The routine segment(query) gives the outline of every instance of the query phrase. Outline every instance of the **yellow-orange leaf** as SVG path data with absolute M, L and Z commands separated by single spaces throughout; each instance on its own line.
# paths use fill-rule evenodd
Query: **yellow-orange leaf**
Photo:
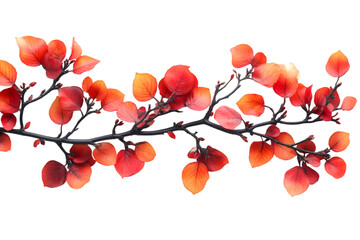
M 296 156 L 297 155 L 294 149 L 288 147 L 278 143 L 276 143 L 273 141 L 272 140 L 272 145 L 274 152 L 275 156 L 283 160 L 289 160 Z M 285 132 L 282 132 L 278 137 L 274 138 L 276 140 L 285 144 L 290 145 L 296 144 L 295 143 L 292 137 L 289 133 Z
M 5 61 L 0 60 L 0 85 L 3 86 L 12 86 L 15 82 L 17 77 L 17 73 L 15 68 L 9 63 Z
M 349 70 L 350 66 L 350 65 L 347 58 L 341 51 L 337 51 L 337 52 L 331 55 L 326 65 L 326 70 L 329 75 L 335 77 L 340 77 L 342 76 Z
M 119 105 L 123 102 L 124 98 L 124 94 L 118 90 L 109 88 L 108 90 L 107 88 L 107 93 L 104 99 L 102 99 L 101 104 L 102 108 L 107 111 L 117 111 L 119 107 Z
M 135 149 L 135 153 L 137 158 L 142 161 L 147 162 L 151 161 L 155 158 L 156 154 L 154 149 L 150 143 L 146 142 L 140 142 L 142 143 L 137 143 Z
M 106 142 L 102 142 L 104 143 L 100 143 L 93 151 L 93 155 L 96 161 L 103 165 L 107 166 L 116 164 L 116 155 L 117 155 L 115 147 L 110 143 Z
M 133 94 L 135 98 L 139 101 L 147 101 L 153 98 L 155 95 L 157 91 L 157 83 L 156 78 L 151 75 L 146 73 L 141 74 L 137 72 L 134 80 L 133 83 Z
M 182 178 L 185 188 L 194 194 L 198 193 L 203 190 L 209 178 L 209 175 L 207 167 L 202 163 L 200 162 L 192 162 L 194 163 L 190 163 L 184 167 L 182 174 Z
M 264 104 L 264 100 L 262 96 L 257 94 L 246 94 L 236 103 L 239 108 L 244 114 L 249 115 L 258 116 L 262 115 L 265 109 Z
M 336 152 L 340 152 L 346 149 L 350 143 L 349 134 L 349 133 L 339 131 L 334 133 L 333 133 L 329 139 L 329 146 L 332 151 Z
M 268 162 L 272 159 L 274 154 L 273 149 L 269 144 L 264 142 L 265 141 L 262 141 L 258 142 L 253 142 L 250 147 L 249 159 L 250 163 L 253 168 L 263 165 Z

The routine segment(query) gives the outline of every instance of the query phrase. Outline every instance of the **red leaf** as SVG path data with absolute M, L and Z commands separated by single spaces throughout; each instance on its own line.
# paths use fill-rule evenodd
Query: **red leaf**
M 331 55 L 326 65 L 326 70 L 329 75 L 335 77 L 340 77 L 342 76 L 349 70 L 350 66 L 350 65 L 347 58 L 341 51 L 337 51 L 337 52 Z
M 73 60 L 79 58 L 81 56 L 82 52 L 82 50 L 80 46 L 75 40 L 73 37 L 72 45 L 72 49 L 71 54 L 69 58 L 69 60 Z
M 227 129 L 234 129 L 241 123 L 242 119 L 241 115 L 235 110 L 226 106 L 221 106 L 221 107 L 217 109 L 215 113 L 214 118 L 221 126 Z
M 255 68 L 261 65 L 266 63 L 267 61 L 267 59 L 265 55 L 263 54 L 265 53 L 259 52 L 257 53 L 256 53 L 253 59 L 251 65 L 252 63 L 253 68 Z
M 265 109 L 264 104 L 264 100 L 262 96 L 257 94 L 246 94 L 236 103 L 239 108 L 242 112 L 242 113 L 246 115 L 250 115 L 257 116 L 258 117 L 262 115 Z
M 338 179 L 344 176 L 346 171 L 346 164 L 344 160 L 342 158 L 338 157 L 334 157 L 326 161 L 325 166 L 324 164 L 326 172 L 335 178 Z
M 151 161 L 155 158 L 156 154 L 155 150 L 154 149 L 150 143 L 146 142 L 141 142 L 136 144 L 135 151 L 136 157 L 140 160 L 144 162 L 148 162 Z
M 32 122 L 27 122 L 24 127 L 24 129 L 28 129 L 30 127 L 31 123 Z
M 302 166 L 305 172 L 308 177 L 310 185 L 312 185 L 319 181 L 319 175 L 316 171 L 309 167 L 304 163 L 303 162 Z
M 92 175 L 92 170 L 89 164 L 88 163 L 76 164 L 78 163 L 73 163 L 70 168 L 67 174 L 66 180 L 68 184 L 71 188 L 78 189 L 82 188 L 84 185 L 90 181 L 91 173 Z
M 58 40 L 52 40 L 48 45 L 48 52 L 55 58 L 61 61 L 65 58 L 66 54 L 66 47 L 64 43 L 62 41 Z
M 280 134 L 280 130 L 276 125 L 273 125 L 269 126 L 267 130 L 265 135 L 270 137 L 275 138 L 279 136 Z
M 5 61 L 0 60 L 0 85 L 3 86 L 12 86 L 15 82 L 17 78 L 17 72 L 15 68 L 9 63 Z
M 171 67 L 165 74 L 164 78 L 164 82 L 167 88 L 170 92 L 175 92 L 176 95 L 183 95 L 189 93 L 192 89 L 198 85 L 198 81 L 194 74 L 189 71 L 190 66 L 179 65 L 178 65 Z
M 20 102 L 20 98 L 21 96 L 19 92 L 13 87 L 2 90 L 0 93 L 0 111 L 3 113 L 14 113 L 18 111 L 19 110 Z
M 17 43 L 20 50 L 20 58 L 22 62 L 26 65 L 31 66 L 38 66 L 42 64 L 43 62 L 44 55 L 48 52 L 48 47 L 46 43 L 43 39 L 37 38 L 30 36 L 26 36 L 24 37 L 16 38 Z
M 50 118 L 55 124 L 62 125 L 66 124 L 71 120 L 73 113 L 72 111 L 68 111 L 61 108 L 59 97 L 56 97 L 49 110 L 49 114 Z
M 137 107 L 135 104 L 135 103 L 129 101 L 127 102 L 123 102 L 119 104 L 119 107 L 117 111 L 117 115 L 119 118 L 120 119 L 127 122 L 136 122 L 137 120 L 138 112 Z
M 221 169 L 227 164 L 229 163 L 228 159 L 225 154 L 224 154 L 220 151 L 210 146 L 207 147 L 207 148 L 200 152 L 200 154 L 197 160 L 200 162 L 202 162 L 207 167 L 208 171 L 217 171 Z
M 325 106 L 326 100 L 326 99 L 334 89 L 331 88 L 324 87 L 319 89 L 315 92 L 314 101 L 315 105 L 318 106 Z M 340 99 L 338 94 L 336 90 L 333 94 L 334 99 L 330 101 L 334 108 L 337 108 L 340 102 Z
M 185 188 L 194 194 L 196 194 L 203 190 L 209 178 L 209 175 L 207 167 L 202 163 L 200 162 L 192 162 L 194 163 L 190 163 L 184 167 L 182 174 L 182 178 Z
M 347 96 L 349 97 L 345 97 L 342 103 L 341 108 L 341 109 L 345 111 L 349 111 L 353 109 L 355 107 L 357 100 L 355 97 L 353 97 Z
M 245 44 L 240 44 L 230 49 L 232 56 L 232 65 L 236 68 L 240 68 L 245 66 L 251 64 L 254 57 L 254 54 L 252 49 L 249 45 Z
M 165 83 L 164 79 L 161 79 L 158 85 L 159 91 L 161 96 L 165 98 L 170 98 L 172 94 L 172 93 L 167 87 Z
M 315 142 L 313 142 L 309 140 L 309 141 L 304 142 L 297 145 L 296 147 L 299 149 L 305 150 L 308 151 L 315 152 L 316 148 L 316 145 L 313 143 Z
M 265 141 L 262 141 L 258 142 L 253 142 L 250 147 L 249 156 L 249 160 L 252 167 L 253 168 L 261 166 L 265 164 L 271 160 L 273 158 L 274 154 L 273 149 L 269 144 L 264 142 Z
M 168 131 L 167 133 L 170 138 L 175 139 L 176 139 L 176 138 L 175 134 L 171 131 Z
M 93 82 L 91 78 L 90 77 L 86 77 L 83 81 L 82 84 L 82 88 L 84 92 L 88 92 L 89 88 L 90 88 Z
M 255 68 L 252 77 L 255 81 L 264 86 L 269 87 L 273 87 L 274 85 L 277 81 L 281 73 L 281 69 L 277 64 L 273 63 L 267 63 L 259 66 Z
M 294 149 L 288 147 L 278 143 L 276 143 L 273 141 L 272 140 L 272 145 L 274 152 L 275 156 L 283 160 L 289 160 L 293 158 L 297 155 Z M 289 133 L 285 132 L 282 132 L 278 137 L 274 138 L 276 140 L 283 143 L 288 145 L 292 145 L 295 144 L 295 143 L 292 137 Z
M 116 164 L 117 159 L 116 158 L 116 150 L 114 146 L 110 143 L 106 142 L 104 142 L 100 144 L 93 150 L 93 155 L 96 161 L 103 165 L 108 166 Z
M 107 88 L 104 81 L 100 80 L 98 80 L 91 84 L 91 85 L 88 90 L 88 92 L 89 96 L 93 99 L 96 99 L 96 101 L 100 101 L 104 99 L 106 97 L 107 93 Z
M 188 153 L 188 158 L 197 159 L 199 157 L 200 153 L 196 147 L 193 147 Z
M 321 162 L 321 159 L 324 159 L 320 156 L 315 154 L 309 154 L 303 159 L 305 159 L 307 163 L 308 163 L 314 167 L 319 167 Z
M 285 98 L 286 97 L 290 97 L 294 95 L 295 94 L 298 87 L 298 82 L 299 72 L 296 68 L 292 63 L 289 64 L 280 66 L 282 71 L 277 81 L 273 86 L 273 90 L 280 96 Z
M 50 53 L 46 53 L 44 56 L 43 60 L 42 65 L 44 68 L 46 70 L 50 72 L 60 72 L 61 74 L 62 68 L 62 61 L 56 58 L 52 55 Z
M 128 150 L 121 150 L 117 155 L 117 161 L 115 165 L 115 168 L 122 178 L 127 177 L 129 177 L 139 172 L 143 168 L 145 163 L 137 158 L 136 154 L 135 154 L 134 150 L 130 149 L 126 149 Z
M 0 133 L 0 151 L 6 152 L 10 150 L 11 150 L 11 142 L 10 138 L 7 134 L 3 133 Z
M 119 107 L 119 105 L 123 102 L 124 98 L 124 94 L 118 90 L 109 88 L 108 90 L 107 88 L 107 93 L 104 99 L 101 100 L 101 104 L 102 108 L 106 111 L 117 111 Z
M 175 97 L 171 102 L 170 100 L 169 106 L 171 110 L 177 110 L 182 108 L 186 106 L 185 105 L 187 99 L 187 95 L 183 95 L 185 96 L 175 96 Z
M 43 168 L 42 171 L 42 180 L 45 187 L 53 188 L 58 187 L 64 184 L 66 180 L 67 172 L 65 166 L 58 162 L 53 160 L 47 162 Z
M 81 163 L 88 162 L 91 160 L 92 156 L 91 157 L 92 152 L 90 147 L 88 145 L 80 144 L 74 144 L 70 149 L 70 153 L 72 156 L 71 158 L 73 162 L 77 163 Z
M 80 110 L 82 106 L 83 102 L 83 93 L 82 89 L 78 87 L 73 86 L 71 87 L 64 87 L 59 89 L 59 100 L 61 108 L 68 111 L 73 111 Z
M 36 139 L 33 144 L 34 147 L 36 148 L 40 143 L 41 142 L 40 139 Z
M 284 180 L 284 185 L 288 193 L 292 196 L 298 195 L 306 191 L 310 185 L 309 178 L 302 167 L 297 166 L 292 168 L 285 173 Z
M 76 74 L 81 74 L 94 68 L 100 61 L 85 55 L 78 57 L 73 66 L 73 72 Z
M 156 78 L 149 74 L 143 73 L 145 74 L 136 73 L 135 79 L 133 81 L 133 94 L 135 98 L 139 101 L 147 101 L 153 98 L 155 95 L 157 91 L 157 83 Z
M 3 126 L 6 131 L 10 131 L 11 130 L 15 127 L 17 119 L 16 119 L 15 115 L 7 113 L 6 113 L 2 115 L 1 120 Z
M 211 96 L 209 88 L 201 87 L 196 87 L 194 88 L 193 88 L 188 97 L 186 102 L 186 106 L 193 110 L 200 111 L 206 109 L 210 105 L 211 101 Z
M 349 134 L 349 133 L 338 131 L 334 133 L 333 133 L 329 139 L 329 146 L 332 151 L 336 152 L 340 152 L 346 149 L 350 143 Z

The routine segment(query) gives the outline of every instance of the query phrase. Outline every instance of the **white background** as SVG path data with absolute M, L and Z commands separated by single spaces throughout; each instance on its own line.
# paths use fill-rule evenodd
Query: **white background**
M 191 161 L 185 156 L 195 141 L 183 133 L 177 133 L 177 139 L 173 140 L 166 136 L 143 138 L 128 138 L 133 141 L 148 140 L 155 148 L 158 156 L 138 174 L 122 180 L 113 167 L 95 165 L 90 183 L 80 190 L 74 190 L 66 185 L 56 189 L 43 188 L 41 178 L 41 169 L 48 160 L 64 161 L 63 153 L 52 143 L 33 149 L 33 139 L 11 135 L 13 145 L 11 151 L 0 155 L 0 239 L 222 239 L 359 239 L 360 165 L 357 152 L 360 136 L 358 126 L 359 106 L 353 112 L 341 112 L 342 126 L 331 123 L 320 123 L 313 126 L 282 127 L 282 131 L 288 131 L 299 141 L 314 133 L 318 150 L 327 147 L 328 138 L 335 130 L 350 132 L 351 143 L 347 150 L 336 155 L 345 159 L 348 169 L 344 178 L 335 180 L 319 167 L 320 181 L 302 195 L 292 198 L 283 187 L 283 176 L 285 171 L 296 165 L 296 160 L 284 161 L 275 158 L 263 167 L 252 169 L 248 161 L 248 144 L 235 137 L 201 127 L 194 129 L 207 140 L 202 146 L 210 145 L 222 151 L 228 156 L 230 163 L 219 172 L 211 173 L 205 190 L 194 196 L 183 187 L 181 177 L 182 168 Z M 358 27 L 360 20 L 356 1 L 203 1 L 64 1 L 7 1 L 1 4 L 1 16 L 0 59 L 8 61 L 18 69 L 18 83 L 35 81 L 39 84 L 33 89 L 35 96 L 51 83 L 41 67 L 32 68 L 20 63 L 15 37 L 30 35 L 42 38 L 48 42 L 56 38 L 64 41 L 70 50 L 72 36 L 80 44 L 85 54 L 101 60 L 94 70 L 80 76 L 68 75 L 61 81 L 66 85 L 80 85 L 83 78 L 89 74 L 94 80 L 103 79 L 109 87 L 120 89 L 126 96 L 126 100 L 132 100 L 132 81 L 136 72 L 153 74 L 159 81 L 168 68 L 177 64 L 189 65 L 192 72 L 198 77 L 200 85 L 213 89 L 215 82 L 227 80 L 232 72 L 230 48 L 243 42 L 252 46 L 255 52 L 263 50 L 270 62 L 283 63 L 293 62 L 301 74 L 300 81 L 306 85 L 314 84 L 313 89 L 334 85 L 334 79 L 326 74 L 325 65 L 329 56 L 339 49 L 348 56 L 351 66 L 350 71 L 345 75 L 339 93 L 341 97 L 355 96 L 359 99 L 360 54 Z M 33 122 L 29 130 L 55 136 L 60 129 L 48 118 L 48 110 L 56 92 L 28 108 L 24 120 Z M 108 134 L 116 117 L 114 112 L 89 117 L 73 137 L 79 138 Z M 265 96 L 265 102 L 275 108 L 280 100 L 271 90 L 252 83 L 246 83 L 238 93 L 224 104 L 234 108 L 237 100 L 246 93 L 259 92 Z M 167 126 L 174 121 L 197 119 L 204 113 L 186 112 L 160 120 L 156 127 Z M 302 119 L 301 111 L 289 111 L 289 119 Z M 266 120 L 270 115 L 265 113 L 262 119 L 246 118 L 252 121 Z M 113 142 L 119 151 L 122 146 L 119 142 Z

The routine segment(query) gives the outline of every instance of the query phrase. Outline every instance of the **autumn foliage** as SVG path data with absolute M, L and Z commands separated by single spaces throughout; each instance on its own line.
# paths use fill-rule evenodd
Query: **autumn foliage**
M 293 126 L 321 122 L 329 122 L 340 123 L 339 112 L 352 110 L 356 104 L 356 98 L 351 96 L 340 97 L 338 90 L 341 85 L 340 78 L 346 74 L 350 67 L 347 57 L 340 51 L 332 54 L 325 65 L 326 72 L 335 79 L 335 84 L 314 89 L 314 85 L 306 86 L 299 82 L 299 71 L 293 63 L 279 64 L 269 61 L 263 52 L 256 52 L 247 44 L 237 45 L 230 50 L 234 72 L 226 82 L 217 82 L 214 91 L 201 85 L 189 66 L 177 65 L 170 67 L 160 78 L 148 73 L 134 73 L 132 89 L 133 97 L 139 102 L 133 102 L 120 91 L 114 88 L 109 88 L 104 80 L 95 80 L 85 75 L 81 83 L 67 82 L 65 87 L 60 81 L 62 76 L 71 73 L 80 75 L 94 69 L 100 60 L 83 54 L 82 47 L 72 38 L 70 52 L 66 47 L 65 43 L 59 40 L 46 41 L 40 38 L 27 36 L 16 38 L 21 62 L 30 67 L 42 67 L 45 71 L 45 76 L 52 80 L 52 85 L 35 97 L 26 95 L 35 86 L 36 82 L 18 84 L 16 67 L 6 61 L 0 60 L 0 85 L 4 87 L 0 92 L 1 127 L 0 132 L 0 151 L 10 151 L 12 144 L 9 134 L 15 134 L 34 138 L 34 148 L 49 142 L 56 144 L 64 154 L 64 161 L 50 160 L 42 168 L 42 179 L 44 186 L 51 188 L 58 187 L 66 183 L 72 188 L 77 189 L 81 188 L 90 181 L 93 167 L 96 163 L 106 166 L 112 166 L 122 178 L 130 177 L 140 172 L 148 164 L 156 158 L 156 148 L 146 138 L 152 135 L 164 135 L 175 140 L 178 131 L 186 132 L 194 141 L 194 145 L 184 157 L 189 159 L 189 163 L 185 164 L 181 176 L 185 188 L 195 195 L 204 189 L 213 172 L 222 170 L 234 159 L 230 159 L 221 151 L 211 146 L 202 146 L 205 139 L 190 128 L 200 125 L 204 125 L 226 133 L 238 136 L 249 145 L 248 159 L 251 167 L 256 168 L 268 163 L 275 157 L 280 160 L 291 161 L 295 160 L 295 165 L 285 172 L 283 183 L 287 192 L 292 196 L 301 194 L 318 181 L 320 176 L 316 169 L 323 161 L 325 171 L 331 176 L 338 179 L 344 176 L 346 171 L 346 163 L 341 157 L 331 156 L 331 152 L 338 153 L 344 151 L 350 143 L 349 133 L 338 131 L 330 135 L 328 142 L 317 148 L 314 134 L 302 139 L 294 139 L 291 132 L 283 130 L 282 126 L 287 125 Z M 49 99 L 49 118 L 59 129 L 59 133 L 56 137 L 30 131 L 32 123 L 24 121 L 24 113 L 27 106 L 46 97 L 52 91 L 58 92 L 54 99 Z M 72 138 L 83 120 L 91 114 L 100 114 L 104 111 L 112 112 L 115 121 L 110 133 L 87 139 Z M 229 106 L 219 104 L 222 100 L 230 98 L 246 81 L 252 81 L 272 90 L 283 102 L 280 106 L 273 107 L 272 100 L 256 93 L 244 93 Z M 148 130 L 161 116 L 172 113 L 181 113 L 186 107 L 191 111 L 204 111 L 203 118 L 188 122 L 178 121 L 167 126 Z M 296 121 L 286 121 L 288 110 L 292 107 L 301 109 L 305 114 Z M 267 110 L 271 114 L 271 118 L 264 121 L 249 120 L 262 117 Z M 138 142 L 128 140 L 132 136 L 141 136 L 145 139 Z M 69 132 L 63 132 L 63 126 L 70 123 L 74 125 Z M 117 130 L 124 124 L 131 127 L 121 133 Z M 253 141 L 249 143 L 250 137 L 254 137 Z M 142 106 L 145 101 L 148 105 Z M 223 92 L 225 88 L 230 90 Z

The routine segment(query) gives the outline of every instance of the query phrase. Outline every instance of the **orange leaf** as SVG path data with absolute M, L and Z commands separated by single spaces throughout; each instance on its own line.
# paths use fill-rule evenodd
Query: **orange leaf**
M 132 102 L 128 101 L 127 102 L 123 102 L 119 104 L 119 107 L 117 111 L 117 115 L 119 118 L 120 119 L 127 122 L 136 122 L 138 114 L 137 106 Z
M 245 44 L 240 44 L 230 49 L 232 56 L 232 65 L 236 68 L 240 68 L 245 66 L 251 64 L 252 61 L 254 57 L 254 54 L 252 49 L 249 45 Z
M 246 44 L 240 44 L 230 49 L 231 54 L 232 58 L 232 64 L 234 67 L 235 68 L 240 68 L 245 67 L 245 66 L 250 64 L 252 61 L 254 57 L 254 52 L 250 46 Z
M 294 149 L 288 147 L 281 144 L 276 143 L 273 141 L 272 140 L 272 144 L 275 156 L 283 160 L 289 160 L 296 156 L 297 155 Z M 276 140 L 283 143 L 288 145 L 292 145 L 295 143 L 292 137 L 289 133 L 285 132 L 282 132 L 278 137 L 274 138 Z
M 349 134 L 349 133 L 338 131 L 334 133 L 333 133 L 329 139 L 329 146 L 332 151 L 336 152 L 340 152 L 346 149 L 350 143 Z
M 92 156 L 91 157 L 92 152 L 90 147 L 88 145 L 82 144 L 74 144 L 70 149 L 71 158 L 73 162 L 77 163 L 81 163 L 88 162 L 91 160 Z
M 252 61 L 251 66 L 252 64 L 253 68 L 255 68 L 261 65 L 266 63 L 267 61 L 267 59 L 263 52 L 259 52 L 257 53 L 256 53 Z
M 277 81 L 281 73 L 281 69 L 277 64 L 273 63 L 267 63 L 259 66 L 255 68 L 252 77 L 255 81 L 264 86 L 269 87 L 273 87 L 274 85 Z
M 69 58 L 69 60 L 73 60 L 79 58 L 81 56 L 82 52 L 82 50 L 80 46 L 75 40 L 73 37 L 72 45 L 72 49 L 71 54 Z
M 76 164 L 78 163 L 73 163 L 70 168 L 67 174 L 66 180 L 68 184 L 71 188 L 78 189 L 82 188 L 84 185 L 90 181 L 92 170 L 89 164 L 88 163 Z
M 201 87 L 196 87 L 194 88 L 193 88 L 188 97 L 186 102 L 186 106 L 193 110 L 200 111 L 205 109 L 210 105 L 211 101 L 211 96 L 209 88 Z
M 43 39 L 37 38 L 30 36 L 26 36 L 24 37 L 16 38 L 17 43 L 20 50 L 20 58 L 22 62 L 26 65 L 31 66 L 38 66 L 42 64 L 43 62 L 44 55 L 48 52 L 48 47 L 46 43 Z
M 10 138 L 7 134 L 3 133 L 0 133 L 0 151 L 6 152 L 10 150 L 11 150 L 11 142 Z
M 299 72 L 296 68 L 292 63 L 289 64 L 280 66 L 282 71 L 277 81 L 273 86 L 273 90 L 280 96 L 286 98 L 284 97 L 289 97 L 293 96 L 296 92 L 298 87 L 298 82 Z
M 15 82 L 17 78 L 17 72 L 15 68 L 9 63 L 5 61 L 0 60 L 0 85 L 3 86 L 12 86 Z
M 3 126 L 6 131 L 10 131 L 11 130 L 15 127 L 17 119 L 16 118 L 14 114 L 13 114 L 6 113 L 2 115 L 1 120 Z
M 49 114 L 50 118 L 55 124 L 62 125 L 67 124 L 72 118 L 73 113 L 72 111 L 68 111 L 61 108 L 59 97 L 56 97 L 49 110 Z
M 85 55 L 84 55 L 77 58 L 73 66 L 73 72 L 76 74 L 81 74 L 94 68 L 100 61 Z
M 355 107 L 357 100 L 355 97 L 347 96 L 349 97 L 345 97 L 342 103 L 341 108 L 341 109 L 345 111 L 349 111 L 353 109 Z
M 105 166 L 114 165 L 116 162 L 116 150 L 114 146 L 110 143 L 106 142 L 104 142 L 100 144 L 93 150 L 93 155 L 96 161 Z
M 335 178 L 338 179 L 344 176 L 346 171 L 346 164 L 344 160 L 342 158 L 338 157 L 334 157 L 326 161 L 325 166 L 324 164 L 326 172 Z
M 127 177 L 129 177 L 137 173 L 143 168 L 145 163 L 137 158 L 136 154 L 135 154 L 134 150 L 130 149 L 126 149 L 128 150 L 122 150 L 118 153 L 117 157 L 117 161 L 115 165 L 115 168 L 122 178 Z
M 221 126 L 227 129 L 234 129 L 241 123 L 242 119 L 241 115 L 235 110 L 226 106 L 221 106 L 221 107 L 217 109 L 215 113 L 214 118 Z
M 150 143 L 146 142 L 136 143 L 135 151 L 136 157 L 140 160 L 144 162 L 148 162 L 153 160 L 155 158 L 156 154 L 154 149 Z
M 342 76 L 349 70 L 350 66 L 350 65 L 347 58 L 341 51 L 337 51 L 337 52 L 331 55 L 326 65 L 326 70 L 329 75 L 335 77 L 340 77 Z
M 104 99 L 102 99 L 101 104 L 102 108 L 107 111 L 117 111 L 119 107 L 119 105 L 123 102 L 124 98 L 124 94 L 118 90 L 109 88 L 108 90 L 107 88 L 107 93 Z
M 135 98 L 139 101 L 147 101 L 153 98 L 155 95 L 157 91 L 157 83 L 156 78 L 151 75 L 146 73 L 140 74 L 141 73 L 136 73 L 135 79 L 133 81 L 133 94 Z
M 171 67 L 165 74 L 164 78 L 164 82 L 167 88 L 170 92 L 175 92 L 175 94 L 179 96 L 182 95 L 189 93 L 192 89 L 198 85 L 198 81 L 195 75 L 189 71 L 190 66 L 179 65 L 178 65 Z
M 43 168 L 42 171 L 42 180 L 45 187 L 53 188 L 58 187 L 62 185 L 66 182 L 66 178 L 67 172 L 65 166 L 58 162 L 53 160 L 50 160 L 52 161 L 47 162 Z
M 65 58 L 66 54 L 66 47 L 64 43 L 62 41 L 58 40 L 52 40 L 48 45 L 48 50 L 49 54 L 50 54 L 55 58 L 61 61 Z
M 91 85 L 88 90 L 88 92 L 89 96 L 93 99 L 96 99 L 96 101 L 100 101 L 104 99 L 106 96 L 107 92 L 107 88 L 104 81 L 100 80 L 98 80 L 91 84 Z
M 72 111 L 80 110 L 82 106 L 83 102 L 83 92 L 81 88 L 74 86 L 70 87 L 64 87 L 59 89 L 59 100 L 61 108 L 65 110 Z
M 303 85 L 304 84 L 299 83 L 296 91 L 295 94 L 290 97 L 290 101 L 293 106 L 305 106 L 305 93 L 307 88 Z
M 198 158 L 198 161 L 202 163 L 207 167 L 208 171 L 217 171 L 221 169 L 227 164 L 229 163 L 228 159 L 225 154 L 224 154 L 220 151 L 210 146 L 207 147 L 207 148 L 200 152 L 200 154 Z
M 0 111 L 3 113 L 14 113 L 18 111 L 19 110 L 20 102 L 20 93 L 13 87 L 2 90 L 0 93 Z
M 253 142 L 250 147 L 249 160 L 252 167 L 253 168 L 264 165 L 272 159 L 274 155 L 273 149 L 269 144 L 264 142 L 265 141 L 261 141 L 259 142 Z
M 207 167 L 202 163 L 200 162 L 192 162 L 194 163 L 190 163 L 184 167 L 182 174 L 182 180 L 185 187 L 188 190 L 194 194 L 198 193 L 203 190 L 209 178 L 209 175 Z
M 246 94 L 236 103 L 240 110 L 246 115 L 251 115 L 259 117 L 261 115 L 262 115 L 265 109 L 264 104 L 264 100 L 262 96 L 257 94 Z
M 304 170 L 302 167 L 297 166 L 292 168 L 285 173 L 284 180 L 284 185 L 288 193 L 292 196 L 298 195 L 306 191 L 308 188 L 310 184 L 309 179 Z
M 82 84 L 82 88 L 84 92 L 88 92 L 89 88 L 90 88 L 93 82 L 91 78 L 90 77 L 86 77 L 83 81 Z

